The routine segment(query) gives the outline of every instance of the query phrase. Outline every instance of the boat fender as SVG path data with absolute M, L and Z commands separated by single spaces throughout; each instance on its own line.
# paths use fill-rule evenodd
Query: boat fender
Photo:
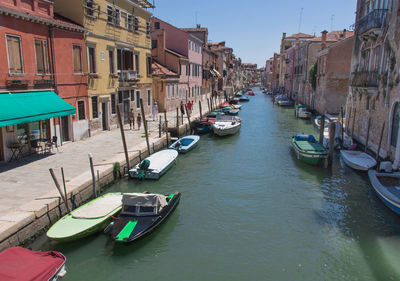
M 112 229 L 114 225 L 114 221 L 112 222 L 105 228 L 103 232 L 105 233 L 103 234 L 108 234 Z

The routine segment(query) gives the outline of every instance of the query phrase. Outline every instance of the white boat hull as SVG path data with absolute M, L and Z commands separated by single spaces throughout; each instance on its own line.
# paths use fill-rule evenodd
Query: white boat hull
M 221 124 L 217 123 L 213 124 L 213 133 L 219 136 L 224 136 L 236 134 L 240 130 L 241 126 L 241 123 L 237 122 L 236 124 L 232 125 L 229 124 L 231 123 L 225 124 Z
M 341 150 L 340 152 L 343 160 L 345 164 L 352 168 L 356 170 L 365 171 L 367 171 L 375 166 L 377 163 L 375 159 L 369 155 L 363 152 L 359 151 Z
M 156 180 L 160 178 L 169 169 L 175 164 L 176 159 L 178 155 L 177 151 L 170 149 L 166 149 L 168 150 L 163 150 L 153 154 L 146 158 L 146 159 L 150 161 L 150 165 L 148 169 L 144 171 L 145 173 L 144 179 L 152 179 Z M 139 175 L 141 171 L 139 167 L 140 163 L 138 163 L 135 167 L 129 170 L 129 174 L 131 178 L 135 178 L 136 179 L 140 178 Z
M 196 135 L 188 135 L 190 136 L 186 136 L 178 140 L 169 146 L 169 149 L 173 149 L 177 150 L 180 153 L 184 153 L 188 152 L 194 148 L 197 144 L 200 139 L 200 137 Z M 186 145 L 182 145 L 182 144 L 176 149 L 176 146 L 178 142 L 184 142 L 185 139 L 191 139 L 193 140 L 190 144 Z

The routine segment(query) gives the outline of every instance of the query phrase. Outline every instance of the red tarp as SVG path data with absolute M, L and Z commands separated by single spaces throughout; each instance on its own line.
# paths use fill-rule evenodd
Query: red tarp
M 41 252 L 34 251 L 20 247 L 13 247 L 7 249 L 0 253 L 0 280 L 21 281 L 36 281 L 49 280 L 65 262 L 65 258 L 61 253 L 53 251 Z

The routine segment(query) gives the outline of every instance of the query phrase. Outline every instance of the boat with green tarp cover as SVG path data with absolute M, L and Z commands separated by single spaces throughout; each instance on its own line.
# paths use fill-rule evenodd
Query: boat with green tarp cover
M 297 158 L 309 164 L 316 165 L 319 163 L 320 159 L 325 159 L 328 154 L 328 150 L 315 140 L 314 135 L 298 134 L 292 137 L 292 145 L 296 154 Z
M 123 205 L 122 210 L 117 219 L 110 224 L 111 228 L 111 237 L 114 241 L 126 243 L 132 242 L 141 238 L 152 231 L 158 226 L 164 222 L 175 209 L 180 200 L 181 194 L 177 192 L 168 195 L 137 193 L 125 193 L 122 199 Z
M 89 202 L 66 215 L 56 222 L 46 233 L 47 237 L 56 241 L 66 242 L 76 240 L 101 231 L 110 223 L 111 217 L 117 214 L 122 208 L 122 193 L 107 193 Z

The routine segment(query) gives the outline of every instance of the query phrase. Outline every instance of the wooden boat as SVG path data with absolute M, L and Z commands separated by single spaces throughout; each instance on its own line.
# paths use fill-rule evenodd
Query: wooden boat
M 226 113 L 229 115 L 234 115 L 234 116 L 238 115 L 240 110 L 238 109 L 231 109 Z
M 189 151 L 194 148 L 200 139 L 200 137 L 196 135 L 188 135 L 176 141 L 169 146 L 170 149 L 174 149 L 180 153 L 185 153 Z
M 121 209 L 122 204 L 121 201 L 122 197 L 121 193 L 107 193 L 99 197 L 70 212 L 55 223 L 46 233 L 47 237 L 55 241 L 66 242 L 76 240 L 102 231 L 111 221 L 111 217 L 117 214 Z
M 246 96 L 241 96 L 239 99 L 240 102 L 248 102 L 250 99 Z
M 378 196 L 384 203 L 386 205 L 393 211 L 400 216 L 400 172 L 394 173 L 379 173 L 374 170 L 369 170 L 368 175 L 371 183 L 375 191 Z
M 240 98 L 236 97 L 232 99 L 228 102 L 231 104 L 238 104 L 238 103 L 240 100 Z
M 205 134 L 210 132 L 212 128 L 212 126 L 210 122 L 209 123 L 207 119 L 203 120 L 199 121 L 200 120 L 194 120 L 192 123 L 192 127 L 195 133 L 198 134 Z M 215 118 L 214 121 L 215 123 Z
M 114 241 L 126 243 L 132 242 L 141 238 L 152 231 L 158 226 L 164 222 L 175 209 L 180 200 L 181 194 L 177 192 L 166 196 L 158 194 L 128 193 L 124 194 L 122 201 L 123 203 L 123 207 L 121 213 L 118 217 L 112 224 L 111 237 Z
M 312 115 L 313 114 L 309 111 L 307 106 L 305 105 L 297 105 L 296 108 L 296 116 L 297 118 L 306 119 L 310 119 Z
M 155 153 L 146 158 L 135 166 L 135 167 L 129 170 L 129 174 L 131 178 L 142 179 L 153 179 L 157 180 L 175 163 L 178 153 L 176 150 L 167 149 Z
M 344 163 L 354 169 L 362 171 L 366 171 L 374 167 L 377 163 L 375 159 L 371 156 L 366 153 L 360 151 L 350 150 L 341 150 L 340 153 Z
M 237 104 L 233 104 L 232 107 L 234 109 L 239 109 L 240 110 L 242 106 L 242 105 Z
M 289 107 L 294 105 L 293 101 L 292 101 L 289 99 L 281 99 L 277 101 L 277 104 L 280 106 L 285 107 Z
M 250 96 L 255 96 L 255 93 L 251 91 L 249 91 L 248 94 Z
M 320 160 L 326 158 L 328 155 L 328 151 L 320 144 L 315 140 L 314 136 L 310 135 L 298 134 L 292 137 L 292 146 L 296 154 L 297 158 L 309 164 L 316 165 L 318 164 Z
M 20 247 L 10 247 L 0 253 L 0 280 L 21 280 L 40 281 L 38 280 L 55 281 L 61 279 L 66 273 L 65 267 L 66 257 L 59 252 L 54 251 L 40 252 L 27 249 Z
M 243 94 L 240 92 L 236 92 L 235 96 L 237 97 L 241 97 Z
M 218 116 L 214 124 L 213 125 L 213 131 L 215 135 L 222 136 L 231 135 L 235 134 L 239 131 L 241 127 L 241 123 L 240 119 L 237 118 L 239 117 L 229 116 Z

